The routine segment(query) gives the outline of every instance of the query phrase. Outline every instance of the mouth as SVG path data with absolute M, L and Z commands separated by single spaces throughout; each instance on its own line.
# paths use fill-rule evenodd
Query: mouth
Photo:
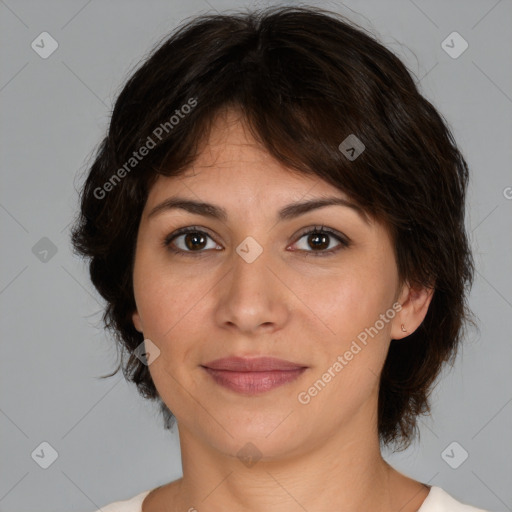
M 281 359 L 266 357 L 253 358 L 229 357 L 209 362 L 201 366 L 217 384 L 236 392 L 246 395 L 254 395 L 267 392 L 297 379 L 309 367 Z

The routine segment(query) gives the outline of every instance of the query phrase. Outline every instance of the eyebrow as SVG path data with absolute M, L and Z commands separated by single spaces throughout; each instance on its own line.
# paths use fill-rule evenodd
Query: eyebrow
M 333 196 L 329 197 L 316 198 L 311 200 L 289 204 L 278 211 L 277 218 L 278 221 L 290 220 L 314 210 L 332 205 L 348 207 L 356 211 L 365 223 L 369 224 L 369 220 L 364 210 L 358 205 L 339 197 Z M 172 197 L 165 200 L 152 208 L 148 215 L 148 219 L 162 212 L 174 209 L 181 209 L 193 214 L 196 214 L 226 222 L 228 218 L 227 212 L 224 208 L 208 203 L 202 202 L 180 197 Z

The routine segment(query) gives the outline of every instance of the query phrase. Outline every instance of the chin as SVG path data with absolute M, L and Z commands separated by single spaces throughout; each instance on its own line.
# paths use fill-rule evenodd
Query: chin
M 225 438 L 217 443 L 213 439 L 212 442 L 217 450 L 230 457 L 238 458 L 246 467 L 250 467 L 258 462 L 270 462 L 274 460 L 281 460 L 292 455 L 300 450 L 302 445 L 301 440 L 288 435 L 282 436 L 275 436 L 273 439 L 264 437 L 258 438 L 249 435 L 245 436 L 241 436 L 235 439 Z
M 304 440 L 300 434 L 304 432 L 297 423 L 296 413 L 289 414 L 291 409 L 284 414 L 280 411 L 267 411 L 266 413 L 241 415 L 231 414 L 228 429 L 229 434 L 220 427 L 203 433 L 210 445 L 226 455 L 239 458 L 244 462 L 244 458 L 265 461 L 286 457 L 304 448 Z

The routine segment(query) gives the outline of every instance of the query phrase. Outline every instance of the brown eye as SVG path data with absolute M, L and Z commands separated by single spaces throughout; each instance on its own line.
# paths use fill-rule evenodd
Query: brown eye
M 330 244 L 329 242 L 331 237 L 331 235 L 315 233 L 308 235 L 307 242 L 312 247 L 316 249 L 323 250 L 327 249 Z
M 183 240 L 187 248 L 191 250 L 204 248 L 206 241 L 206 237 L 201 233 L 188 233 L 183 235 Z
M 210 235 L 194 226 L 190 226 L 176 231 L 166 237 L 163 242 L 164 247 L 173 253 L 185 255 L 199 256 L 206 253 L 207 249 L 214 250 L 223 250 L 213 240 Z M 322 226 L 312 229 L 306 230 L 300 235 L 299 240 L 305 239 L 305 247 L 293 250 L 304 254 L 306 256 L 329 256 L 350 245 L 349 239 L 340 233 Z M 208 239 L 212 240 L 211 244 L 208 248 Z
M 207 246 L 208 240 L 212 238 L 206 233 L 194 227 L 185 227 L 167 236 L 164 240 L 163 245 L 172 252 L 182 254 L 199 253 L 197 254 L 203 253 L 205 249 L 214 249 L 218 246 L 214 243 L 209 247 Z
M 303 248 L 297 249 L 301 252 L 304 252 L 306 256 L 328 256 L 350 245 L 349 239 L 340 234 L 342 233 L 335 232 L 329 228 L 321 226 L 302 233 L 299 240 L 305 239 L 306 241 Z M 339 243 L 336 245 L 336 241 Z

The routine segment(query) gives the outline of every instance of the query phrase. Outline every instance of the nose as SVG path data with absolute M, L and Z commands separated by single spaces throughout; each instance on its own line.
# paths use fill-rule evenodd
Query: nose
M 263 250 L 253 261 L 242 252 L 233 252 L 231 268 L 219 285 L 218 300 L 216 310 L 216 321 L 220 327 L 236 330 L 247 335 L 263 332 L 268 333 L 282 329 L 288 322 L 293 295 L 279 275 L 280 266 L 275 258 L 267 251 Z

